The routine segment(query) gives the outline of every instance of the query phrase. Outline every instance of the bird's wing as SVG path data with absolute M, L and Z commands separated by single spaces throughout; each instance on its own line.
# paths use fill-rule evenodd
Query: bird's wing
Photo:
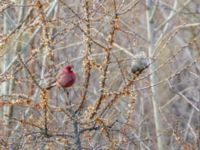
M 62 86 L 65 86 L 69 84 L 74 81 L 71 75 L 69 75 L 65 73 L 61 73 L 57 80 L 57 83 Z
M 56 76 L 56 80 L 59 80 L 61 77 L 62 76 L 66 73 L 63 72 L 63 70 L 59 70 L 58 74 Z

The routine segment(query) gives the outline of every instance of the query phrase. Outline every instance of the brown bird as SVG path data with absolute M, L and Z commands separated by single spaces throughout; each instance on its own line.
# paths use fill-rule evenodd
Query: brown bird
M 141 72 L 149 66 L 149 64 L 146 58 L 139 58 L 136 60 L 132 61 L 131 70 L 131 71 L 133 74 L 137 72 Z

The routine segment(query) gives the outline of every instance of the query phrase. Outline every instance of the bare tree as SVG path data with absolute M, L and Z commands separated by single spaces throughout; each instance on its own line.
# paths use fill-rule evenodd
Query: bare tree
M 0 142 L 1 149 L 131 149 L 157 149 L 161 150 L 170 149 L 200 149 L 200 117 L 199 62 L 200 36 L 199 9 L 200 3 L 196 0 L 166 0 L 158 1 L 148 0 L 144 1 L 134 0 L 82 0 L 50 0 L 46 1 L 42 0 L 16 0 L 14 1 L 0 1 L 0 26 L 2 31 L 0 35 L 0 85 L 1 89 L 0 102 L 1 119 Z M 57 86 L 49 89 L 45 89 L 56 77 L 58 70 L 68 64 L 73 64 L 77 79 L 73 87 L 65 89 Z

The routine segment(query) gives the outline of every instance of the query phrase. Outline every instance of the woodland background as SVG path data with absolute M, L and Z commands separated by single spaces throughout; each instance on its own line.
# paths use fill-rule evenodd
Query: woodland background
M 0 0 L 0 7 L 0 115 L 0 149 L 20 150 L 25 149 L 92 149 L 99 150 L 103 149 L 150 150 L 196 150 L 200 149 L 200 75 L 199 57 L 200 51 L 200 0 L 45 0 Z M 68 95 L 66 90 L 56 87 L 46 91 L 45 86 L 55 77 L 59 69 L 66 64 L 74 64 L 74 70 L 77 74 L 77 80 L 73 87 L 68 89 Z M 139 59 L 138 55 L 141 51 L 145 53 L 150 65 L 142 71 L 134 74 L 130 71 L 132 62 Z

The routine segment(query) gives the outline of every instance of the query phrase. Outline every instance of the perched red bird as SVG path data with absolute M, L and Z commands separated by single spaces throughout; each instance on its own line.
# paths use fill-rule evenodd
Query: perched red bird
M 70 87 L 75 83 L 76 79 L 76 75 L 73 71 L 72 69 L 73 67 L 72 65 L 68 65 L 66 66 L 62 68 L 61 68 L 56 77 L 56 81 L 53 81 L 55 82 L 46 88 L 47 90 L 55 86 L 56 85 L 60 86 L 61 87 L 66 88 Z

